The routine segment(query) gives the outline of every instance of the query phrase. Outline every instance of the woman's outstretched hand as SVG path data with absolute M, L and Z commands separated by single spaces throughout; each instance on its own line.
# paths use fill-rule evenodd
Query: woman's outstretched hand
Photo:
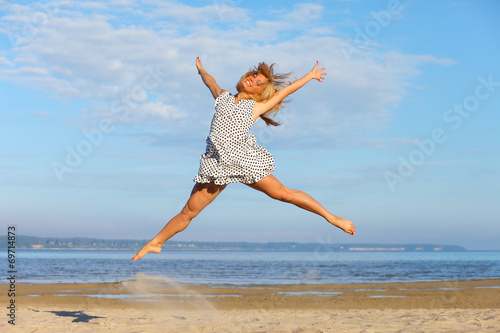
M 201 61 L 198 56 L 196 59 L 196 66 L 198 70 L 198 73 L 201 74 L 201 70 L 203 70 L 202 63 L 201 65 Z
M 324 72 L 325 68 L 322 68 L 318 69 L 319 65 L 319 63 L 317 60 L 316 64 L 310 73 L 312 74 L 312 78 L 317 80 L 320 82 L 322 82 L 325 78 L 324 76 L 328 73 Z

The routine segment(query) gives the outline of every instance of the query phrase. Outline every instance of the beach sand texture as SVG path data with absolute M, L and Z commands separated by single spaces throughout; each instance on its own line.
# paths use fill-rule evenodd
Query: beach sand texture
M 11 298 L 7 296 L 8 285 L 2 284 L 0 298 L 4 314 L 0 324 L 0 332 L 138 332 L 247 332 L 251 333 L 278 332 L 288 333 L 349 332 L 500 332 L 500 279 L 491 280 L 372 284 L 325 284 L 226 286 L 194 285 L 183 285 L 164 277 L 152 277 L 139 274 L 135 280 L 118 283 L 88 284 L 17 284 L 16 289 L 16 326 L 8 324 L 7 307 Z

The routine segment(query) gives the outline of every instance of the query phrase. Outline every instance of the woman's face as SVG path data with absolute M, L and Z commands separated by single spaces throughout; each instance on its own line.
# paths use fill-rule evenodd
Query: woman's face
M 242 90 L 243 91 L 251 95 L 260 94 L 266 86 L 268 82 L 268 80 L 264 75 L 255 73 L 250 73 L 244 76 L 241 78 L 240 83 Z

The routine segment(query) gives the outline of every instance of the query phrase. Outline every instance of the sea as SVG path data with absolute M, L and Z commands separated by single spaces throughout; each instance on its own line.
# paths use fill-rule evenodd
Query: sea
M 187 284 L 236 285 L 288 284 L 367 283 L 437 281 L 447 281 L 489 279 L 500 278 L 500 251 L 427 252 L 379 251 L 326 252 L 234 251 L 179 251 L 165 250 L 159 254 L 149 254 L 137 262 L 130 261 L 136 251 L 111 250 L 23 250 L 17 249 L 15 263 L 16 283 L 111 283 L 133 280 L 139 275 L 166 277 L 177 282 Z

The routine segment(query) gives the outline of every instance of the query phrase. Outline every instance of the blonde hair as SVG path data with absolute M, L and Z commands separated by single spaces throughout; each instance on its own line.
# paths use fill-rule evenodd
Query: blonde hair
M 260 65 L 254 67 L 241 78 L 244 78 L 256 74 L 261 74 L 267 78 L 267 84 L 258 96 L 250 96 L 257 102 L 265 102 L 272 98 L 277 91 L 284 86 L 290 83 L 287 79 L 291 78 L 292 72 L 284 74 L 278 73 L 274 73 L 274 68 L 276 64 L 267 65 L 264 61 L 258 64 Z M 272 114 L 276 114 L 283 106 L 283 100 L 273 108 L 260 116 L 266 123 L 267 125 L 278 126 L 281 124 L 270 118 Z M 243 89 L 240 79 L 236 87 L 237 91 L 241 93 Z

